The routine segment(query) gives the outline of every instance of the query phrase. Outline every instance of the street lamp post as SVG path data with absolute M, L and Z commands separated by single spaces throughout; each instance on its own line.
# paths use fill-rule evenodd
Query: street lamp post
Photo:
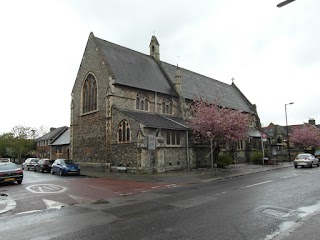
M 285 104 L 285 111 L 286 125 L 287 141 L 287 146 L 289 161 L 291 160 L 290 152 L 289 137 L 288 125 L 287 118 L 287 108 L 286 110 L 287 105 L 291 105 L 295 103 L 291 102 L 287 104 Z
M 277 7 L 279 7 L 279 8 L 284 6 L 296 0 L 286 0 L 282 2 L 278 4 L 277 3 Z

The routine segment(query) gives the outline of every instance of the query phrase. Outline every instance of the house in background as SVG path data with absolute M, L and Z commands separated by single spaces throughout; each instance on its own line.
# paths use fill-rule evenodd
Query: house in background
M 287 127 L 274 124 L 272 122 L 266 127 L 261 128 L 261 131 L 265 133 L 268 137 L 268 141 L 266 145 L 267 153 L 270 156 L 276 156 L 284 160 L 288 160 L 288 145 L 287 147 L 288 134 L 291 135 L 290 134 L 295 127 L 302 127 L 302 126 L 307 124 L 317 126 L 315 127 L 320 128 L 320 125 L 316 125 L 316 123 L 315 119 L 310 118 L 308 122 L 308 123 L 299 124 L 295 125 L 288 125 L 288 132 L 287 131 Z M 296 154 L 302 151 L 301 149 L 296 149 L 293 143 L 291 141 L 290 143 L 290 138 L 289 138 L 290 150 L 292 153 L 291 157 L 292 157 Z
M 56 138 L 50 143 L 51 149 L 51 159 L 59 159 L 57 158 L 69 159 L 70 157 L 69 151 L 70 141 L 70 128 L 67 128 L 63 133 Z
M 255 134 L 249 138 L 255 142 L 258 132 L 255 127 L 260 127 L 260 120 L 257 113 L 256 106 L 249 101 L 233 82 L 230 85 L 194 72 L 160 60 L 160 45 L 156 37 L 152 36 L 149 46 L 149 55 L 144 54 L 95 37 L 93 33 L 90 33 L 73 88 L 72 93 L 70 133 L 70 157 L 84 166 L 110 169 L 114 169 L 121 166 L 131 171 L 161 172 L 180 169 L 192 168 L 198 166 L 209 166 L 210 162 L 206 157 L 208 153 L 208 146 L 195 146 L 191 140 L 192 135 L 187 122 L 193 117 L 191 109 L 194 100 L 205 99 L 210 102 L 218 103 L 222 107 L 238 110 L 250 116 L 250 126 L 253 130 L 247 132 Z M 253 143 L 245 140 L 232 144 L 234 160 L 238 162 L 245 161 Z
M 55 142 L 61 135 L 67 131 L 69 132 L 69 128 L 65 126 L 57 128 L 50 128 L 50 132 L 36 139 L 36 147 L 37 157 L 41 158 L 45 158 L 53 159 L 55 158 L 52 158 L 52 148 L 51 144 Z

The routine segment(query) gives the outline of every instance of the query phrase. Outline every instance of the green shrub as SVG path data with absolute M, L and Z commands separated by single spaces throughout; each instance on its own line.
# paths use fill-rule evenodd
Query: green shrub
M 231 156 L 227 155 L 219 155 L 217 159 L 217 167 L 221 168 L 225 168 L 231 164 L 232 163 L 232 159 Z
M 262 151 L 253 151 L 251 154 L 251 161 L 255 164 L 262 164 L 262 158 L 263 156 Z

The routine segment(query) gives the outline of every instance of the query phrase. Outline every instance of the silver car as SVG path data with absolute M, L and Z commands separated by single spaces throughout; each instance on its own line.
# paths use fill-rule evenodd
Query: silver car
M 22 164 L 22 170 L 28 169 L 26 170 L 34 169 L 34 165 L 39 161 L 39 158 L 27 158 Z
M 312 168 L 314 166 L 312 165 L 317 165 L 319 168 L 319 159 L 314 156 L 314 155 L 307 153 L 301 153 L 303 154 L 298 154 L 293 162 L 294 162 L 294 167 L 297 168 L 299 166 L 304 167 L 304 166 Z

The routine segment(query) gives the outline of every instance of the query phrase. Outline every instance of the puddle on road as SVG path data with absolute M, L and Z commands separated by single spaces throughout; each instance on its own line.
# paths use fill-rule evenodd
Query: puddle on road
M 316 204 L 308 206 L 298 208 L 297 210 L 292 210 L 288 209 L 269 206 L 261 206 L 258 210 L 263 214 L 280 219 L 282 219 L 286 220 L 279 225 L 279 229 L 266 236 L 263 240 L 270 240 L 274 238 L 293 227 L 303 218 L 316 213 L 320 211 L 320 202 L 319 200 Z
M 301 218 L 301 217 L 298 215 L 302 213 L 302 212 L 294 210 L 283 208 L 272 206 L 264 205 L 257 208 L 258 213 L 259 211 L 260 213 L 274 218 L 281 219 L 289 221 L 296 221 Z

